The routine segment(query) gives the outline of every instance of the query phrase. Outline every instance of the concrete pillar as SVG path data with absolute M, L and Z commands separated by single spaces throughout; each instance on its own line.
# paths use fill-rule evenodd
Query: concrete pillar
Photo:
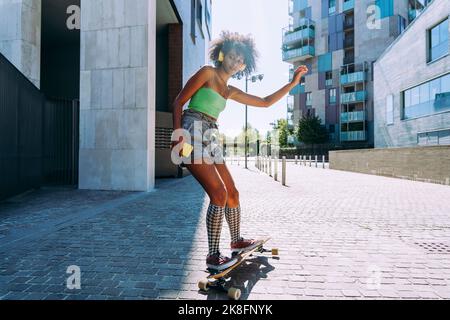
M 32 82 L 39 88 L 40 84 L 41 28 L 41 0 L 0 0 L 0 52 L 19 70 Z
M 155 168 L 155 77 L 156 54 L 155 50 L 156 36 L 156 1 L 148 0 L 119 1 L 81 0 L 81 7 L 80 121 L 79 189 L 148 191 L 154 188 Z

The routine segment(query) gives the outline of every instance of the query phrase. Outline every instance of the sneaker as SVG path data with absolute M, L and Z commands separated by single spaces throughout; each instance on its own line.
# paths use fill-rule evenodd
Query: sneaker
M 231 246 L 231 250 L 233 253 L 250 251 L 259 245 L 260 245 L 260 241 L 259 240 L 251 239 L 245 239 L 241 237 L 237 242 L 232 242 L 230 246 Z
M 237 262 L 237 258 L 229 258 L 220 254 L 220 252 L 216 253 L 208 256 L 206 260 L 207 267 L 212 270 L 221 271 L 230 267 Z

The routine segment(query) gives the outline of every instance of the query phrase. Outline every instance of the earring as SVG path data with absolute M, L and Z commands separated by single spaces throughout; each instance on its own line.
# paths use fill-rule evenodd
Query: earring
M 219 54 L 218 61 L 221 62 L 224 60 L 224 55 L 222 51 L 220 51 Z

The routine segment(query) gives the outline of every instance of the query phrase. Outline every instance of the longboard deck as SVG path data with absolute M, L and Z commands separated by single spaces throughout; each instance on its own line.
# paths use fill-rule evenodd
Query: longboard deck
M 208 275 L 208 280 L 217 280 L 224 277 L 225 276 L 230 272 L 237 267 L 250 256 L 256 251 L 262 247 L 269 239 L 270 241 L 270 237 L 266 237 L 258 241 L 258 245 L 254 248 L 248 251 L 241 253 L 237 254 L 237 262 L 228 268 L 218 273 L 214 273 L 209 276 Z

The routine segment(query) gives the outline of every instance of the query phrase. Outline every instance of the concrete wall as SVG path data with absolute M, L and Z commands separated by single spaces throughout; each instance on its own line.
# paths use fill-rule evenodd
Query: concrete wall
M 0 0 L 0 52 L 12 63 L 32 82 L 39 88 L 40 86 L 40 71 L 41 37 L 41 0 Z
M 417 146 L 417 133 L 427 131 L 450 128 L 450 112 L 442 113 L 413 119 L 401 120 L 401 92 L 409 88 L 439 76 L 450 71 L 450 55 L 431 63 L 427 63 L 427 30 L 450 15 L 450 1 L 435 0 L 408 28 L 396 42 L 378 59 L 374 66 L 375 87 L 374 116 L 375 147 L 379 148 L 386 147 Z M 389 94 L 394 96 L 394 123 L 386 126 L 386 98 Z
M 401 148 L 371 149 L 340 151 L 330 151 L 329 155 L 330 169 L 358 172 L 362 173 L 387 176 L 434 183 L 450 185 L 450 146 L 427 146 L 425 147 Z
M 135 0 L 131 1 L 121 0 L 110 1 L 98 0 L 81 0 L 81 37 L 80 124 L 79 189 L 95 189 L 148 191 L 154 187 L 155 81 L 156 1 L 146 0 Z

